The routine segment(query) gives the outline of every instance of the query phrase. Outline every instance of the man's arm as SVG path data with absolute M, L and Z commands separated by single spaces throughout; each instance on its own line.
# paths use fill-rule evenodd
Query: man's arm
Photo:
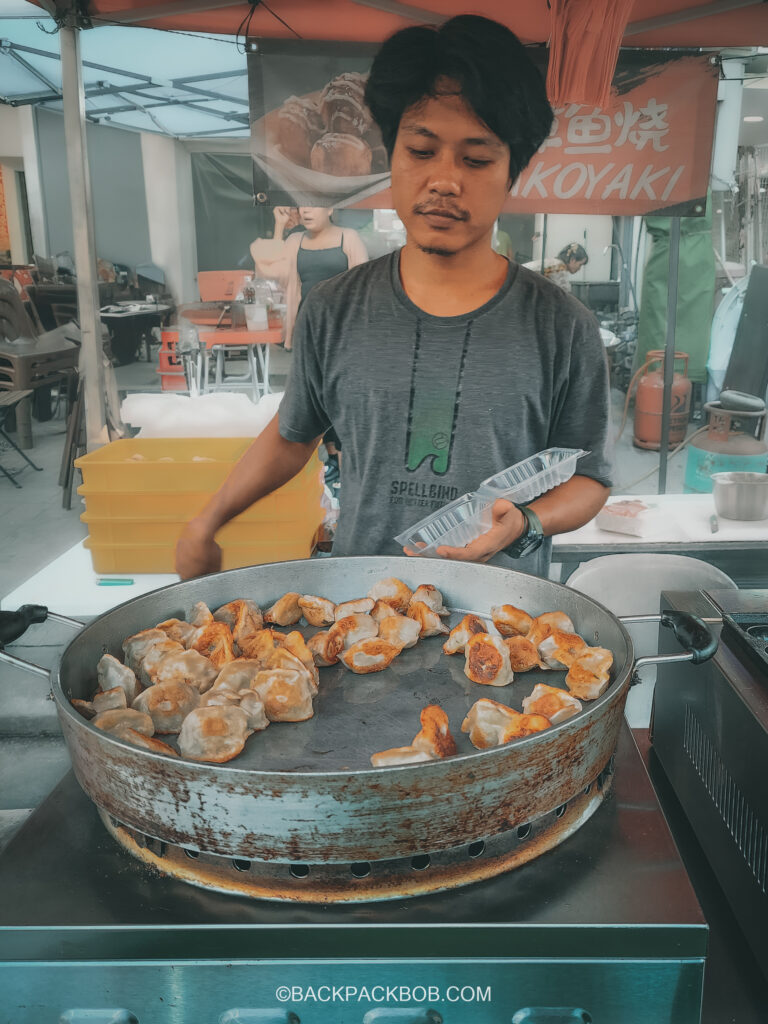
M 221 550 L 214 538 L 217 531 L 233 518 L 253 504 L 290 480 L 303 468 L 319 443 L 320 437 L 306 444 L 285 439 L 279 432 L 278 415 L 275 415 L 265 429 L 253 442 L 227 479 L 201 512 L 187 524 L 176 546 L 176 570 L 183 580 L 217 571 L 221 568 Z
M 528 505 L 541 521 L 546 536 L 572 531 L 589 522 L 604 505 L 610 493 L 610 489 L 592 478 L 576 475 L 569 480 L 536 499 Z M 511 502 L 500 499 L 495 502 L 493 509 L 493 527 L 479 538 L 462 548 L 444 546 L 437 549 L 437 555 L 445 559 L 480 562 L 485 562 L 519 538 L 525 529 L 526 521 L 521 511 Z

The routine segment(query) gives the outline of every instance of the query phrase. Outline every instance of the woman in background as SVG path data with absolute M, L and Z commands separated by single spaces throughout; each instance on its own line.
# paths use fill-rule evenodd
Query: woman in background
M 588 255 L 584 247 L 578 243 L 572 242 L 561 250 L 556 257 L 546 259 L 543 261 L 539 259 L 522 264 L 527 268 L 541 273 L 567 292 L 571 291 L 570 277 L 588 263 Z
M 285 349 L 291 349 L 293 328 L 299 307 L 313 285 L 367 261 L 367 251 L 356 230 L 339 228 L 331 222 L 332 209 L 320 207 L 298 207 L 299 222 L 305 230 L 287 235 L 294 212 L 290 207 L 275 207 L 274 211 L 275 229 L 273 239 L 256 239 L 251 245 L 250 250 L 257 273 L 262 277 L 278 281 L 284 287 L 286 308 L 283 335 Z

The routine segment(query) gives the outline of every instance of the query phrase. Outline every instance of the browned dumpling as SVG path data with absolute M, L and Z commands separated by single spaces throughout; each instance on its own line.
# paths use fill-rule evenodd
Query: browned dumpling
M 313 680 L 316 693 L 319 682 L 319 674 L 315 664 L 313 655 L 308 646 L 302 634 L 298 631 L 293 631 L 285 635 L 283 644 L 283 648 L 299 660 L 306 668 Z
M 96 713 L 93 706 L 92 702 L 76 698 L 72 698 L 70 701 L 71 705 L 84 717 L 89 720 L 93 719 Z
M 178 733 L 186 716 L 200 704 L 200 693 L 185 682 L 165 682 L 151 686 L 138 695 L 133 704 L 134 710 L 145 712 L 151 717 L 157 734 L 169 734 Z
M 124 730 L 120 733 L 120 738 L 135 746 L 140 747 L 153 753 L 178 758 L 179 754 L 168 744 L 154 737 L 147 736 L 133 729 L 129 728 Z
M 397 611 L 403 614 L 407 611 L 413 592 L 405 583 L 397 578 L 391 577 L 376 582 L 366 595 L 376 601 L 382 601 L 390 605 Z
M 246 713 L 248 726 L 253 732 L 263 731 L 269 724 L 269 720 L 266 714 L 266 710 L 263 702 L 258 694 L 252 691 L 241 694 L 240 709 Z
M 551 635 L 556 630 L 568 633 L 575 634 L 575 628 L 570 618 L 564 612 L 551 612 L 540 615 L 535 618 L 527 635 L 530 640 L 538 647 L 542 641 Z
M 299 621 L 303 613 L 299 601 L 302 595 L 294 592 L 289 592 L 276 601 L 264 614 L 263 618 L 266 623 L 283 626 L 293 625 Z
M 106 732 L 118 735 L 127 729 L 133 729 L 147 736 L 152 736 L 154 732 L 154 725 L 150 716 L 144 712 L 135 709 L 128 708 L 105 711 L 95 716 L 91 724 Z
M 140 686 L 132 669 L 120 662 L 110 654 L 105 654 L 99 661 L 97 667 L 97 676 L 99 688 L 104 691 L 110 690 L 119 685 L 125 692 L 127 704 L 130 704 L 140 690 Z
M 393 606 L 381 600 L 377 600 L 374 604 L 370 614 L 373 619 L 380 623 L 384 618 L 399 614 L 400 614 Z
M 141 662 L 155 643 L 168 641 L 167 635 L 161 629 L 147 629 L 127 638 L 123 641 L 122 648 L 125 655 L 125 664 L 136 673 L 140 671 Z
M 445 607 L 442 594 L 435 586 L 428 584 L 422 584 L 414 591 L 409 604 L 413 602 L 422 602 L 429 607 L 440 616 L 446 616 L 450 614 L 449 610 Z
M 307 720 L 313 716 L 312 690 L 306 674 L 286 668 L 268 668 L 260 671 L 251 683 L 251 688 L 263 703 L 267 718 L 273 722 L 298 722 Z
M 146 654 L 141 660 L 138 673 L 139 679 L 144 687 L 154 685 L 156 671 L 160 662 L 170 654 L 184 654 L 184 648 L 178 643 L 166 637 L 163 641 L 159 641 L 152 645 Z
M 168 682 L 183 682 L 193 686 L 200 694 L 204 693 L 212 687 L 218 675 L 218 670 L 209 659 L 205 657 L 196 650 L 191 649 L 180 652 L 173 652 L 160 659 L 154 667 L 151 676 L 152 682 L 156 684 Z
M 522 705 L 524 713 L 542 715 L 548 719 L 553 725 L 565 720 L 582 710 L 582 706 L 579 700 L 571 693 L 539 682 L 528 697 L 523 698 Z
M 328 649 L 331 654 L 339 655 L 342 650 L 348 648 L 357 642 L 363 639 L 374 637 L 378 634 L 379 624 L 367 614 L 359 613 L 346 616 L 336 621 L 329 631 Z
M 266 669 L 284 669 L 297 672 L 305 678 L 314 697 L 318 691 L 318 674 L 313 662 L 311 669 L 287 648 L 283 647 L 275 649 L 268 661 Z
M 435 759 L 427 751 L 419 750 L 412 746 L 405 746 L 374 753 L 370 758 L 372 766 L 377 768 L 390 766 L 420 763 L 431 761 Z
M 420 634 L 421 638 L 441 635 L 447 635 L 450 631 L 435 611 L 422 601 L 411 601 L 407 610 L 407 616 L 418 622 L 420 626 Z
M 337 622 L 346 617 L 353 615 L 369 615 L 375 603 L 373 599 L 369 597 L 365 597 L 338 604 L 335 608 L 334 615 Z
M 243 749 L 250 732 L 245 712 L 239 707 L 208 706 L 191 711 L 184 720 L 178 742 L 182 756 L 193 760 L 215 763 L 224 763 L 236 757 Z
M 581 652 L 572 663 L 566 675 L 566 684 L 571 692 L 578 698 L 582 700 L 594 700 L 604 692 L 609 683 L 610 668 L 613 662 L 613 655 L 609 650 L 597 647 L 588 647 L 585 651 Z
M 218 608 L 214 614 L 214 620 L 225 623 L 229 628 L 236 642 L 259 631 L 263 628 L 263 617 L 259 606 L 251 600 L 238 599 L 230 602 Z
M 335 604 L 327 599 L 311 595 L 303 595 L 298 602 L 307 623 L 313 626 L 331 626 L 335 620 Z
M 553 669 L 562 669 L 570 666 L 577 656 L 587 648 L 586 642 L 579 635 L 555 629 L 550 635 L 542 640 L 538 647 L 539 654 L 542 662 L 542 667 Z
M 419 622 L 409 617 L 396 613 L 383 619 L 379 623 L 379 637 L 402 650 L 416 645 L 419 639 L 421 628 Z
M 214 689 L 219 690 L 223 689 L 237 694 L 240 690 L 249 688 L 252 681 L 258 672 L 263 668 L 265 663 L 258 659 L 238 658 L 226 664 L 219 673 L 216 679 Z
M 274 630 L 264 629 L 248 637 L 241 639 L 238 645 L 242 655 L 247 658 L 259 661 L 264 667 L 272 652 L 282 644 L 282 634 L 278 634 Z
M 510 666 L 514 672 L 525 672 L 537 667 L 541 667 L 538 648 L 525 637 L 518 635 L 504 638 L 504 642 L 508 650 L 510 658 Z
M 200 629 L 192 645 L 192 649 L 196 650 L 211 661 L 216 668 L 220 669 L 230 661 L 234 660 L 236 656 L 234 639 L 228 626 L 222 622 L 214 621 Z
M 128 706 L 125 690 L 121 687 L 117 686 L 109 690 L 97 692 L 94 696 L 92 703 L 93 711 L 97 714 L 110 710 L 125 708 Z
M 456 743 L 450 731 L 448 717 L 444 710 L 437 705 L 429 705 L 420 712 L 421 729 L 414 739 L 412 745 L 415 749 L 423 751 L 429 754 L 434 758 L 442 758 L 457 754 Z
M 196 628 L 200 628 L 213 622 L 213 614 L 204 602 L 197 602 L 187 614 L 187 621 Z
M 165 632 L 169 639 L 176 641 L 186 648 L 190 645 L 196 632 L 197 627 L 191 623 L 176 618 L 172 618 L 157 624 L 156 628 Z
M 472 614 L 466 614 L 457 626 L 452 629 L 442 649 L 446 654 L 450 655 L 463 652 L 466 644 L 472 635 L 480 633 L 487 633 L 487 628 L 483 620 Z
M 239 707 L 241 703 L 242 697 L 241 691 L 236 691 L 223 687 L 214 687 L 201 697 L 199 707 L 218 706 L 228 706 Z
M 510 604 L 505 604 L 498 606 L 492 606 L 491 611 L 491 617 L 495 627 L 501 635 L 505 637 L 521 635 L 526 636 L 533 624 L 533 618 L 526 612 Z
M 358 641 L 340 653 L 339 657 L 346 667 L 357 674 L 366 674 L 383 670 L 392 662 L 401 649 L 378 637 L 370 637 Z
M 472 636 L 465 645 L 465 664 L 464 673 L 472 681 L 476 683 L 495 686 L 505 686 L 512 682 L 514 678 L 510 663 L 509 651 L 502 637 L 479 633 Z
M 312 654 L 316 666 L 321 667 L 328 667 L 338 662 L 338 656 L 331 651 L 328 646 L 330 631 L 324 631 L 314 634 L 307 642 L 308 648 Z
M 471 708 L 462 725 L 462 731 L 469 734 L 470 741 L 477 749 L 486 749 L 502 745 L 514 739 L 523 737 L 550 727 L 550 721 L 544 716 L 532 714 L 522 714 L 500 703 L 487 699 L 480 699 Z

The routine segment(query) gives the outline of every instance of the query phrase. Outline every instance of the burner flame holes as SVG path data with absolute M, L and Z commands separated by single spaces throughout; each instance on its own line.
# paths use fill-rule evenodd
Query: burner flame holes
M 369 862 L 358 862 L 352 864 L 350 869 L 353 877 L 361 879 L 371 875 L 371 866 Z
M 431 860 L 428 854 L 416 855 L 411 860 L 411 866 L 413 870 L 421 871 L 426 869 L 430 866 Z
M 527 823 L 518 827 L 517 831 L 517 835 L 518 839 L 523 840 L 529 836 L 531 832 L 531 825 Z
M 290 865 L 289 870 L 291 876 L 297 879 L 303 879 L 309 876 L 310 870 L 308 865 L 296 863 Z
M 472 842 L 468 848 L 468 854 L 470 858 L 479 858 L 485 851 L 485 842 L 482 840 Z

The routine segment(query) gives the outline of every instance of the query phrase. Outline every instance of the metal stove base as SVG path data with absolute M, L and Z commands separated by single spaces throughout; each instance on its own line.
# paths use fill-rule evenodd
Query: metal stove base
M 629 731 L 624 727 L 617 750 L 613 788 L 593 817 L 557 848 L 507 874 L 445 893 L 378 903 L 316 906 L 278 903 L 209 892 L 155 873 L 122 850 L 106 832 L 93 806 L 70 775 L 30 819 L 0 857 L 0 1024 L 234 1024 L 467 1024 L 699 1024 L 707 928 Z

